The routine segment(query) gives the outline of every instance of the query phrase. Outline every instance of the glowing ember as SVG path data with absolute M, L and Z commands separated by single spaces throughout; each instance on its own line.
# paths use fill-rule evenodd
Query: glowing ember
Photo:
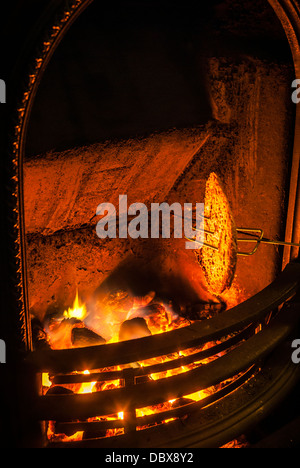
M 96 383 L 96 381 L 91 381 L 93 382 L 84 382 L 82 383 L 80 388 L 78 392 L 79 393 L 85 394 L 86 393 L 90 393 L 92 392 L 94 387 Z M 83 373 L 83 374 L 88 375 L 91 373 L 87 370 L 86 369 Z

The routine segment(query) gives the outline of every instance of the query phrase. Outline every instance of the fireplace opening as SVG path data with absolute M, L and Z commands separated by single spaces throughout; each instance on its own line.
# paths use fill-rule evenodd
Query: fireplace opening
M 29 283 L 29 307 L 41 319 L 49 308 L 67 309 L 73 302 L 77 286 L 84 300 L 96 289 L 128 289 L 136 296 L 142 296 L 153 290 L 158 296 L 177 301 L 179 309 L 189 303 L 215 301 L 205 290 L 193 252 L 187 252 L 178 240 L 154 239 L 122 239 L 98 241 L 95 229 L 99 217 L 95 216 L 98 203 L 110 202 L 117 206 L 119 195 L 127 194 L 128 204 L 142 202 L 148 206 L 153 202 L 199 203 L 204 201 L 205 185 L 211 173 L 215 171 L 224 186 L 237 226 L 263 228 L 267 238 L 284 239 L 294 118 L 294 107 L 289 95 L 293 75 L 293 62 L 288 43 L 281 24 L 270 6 L 261 1 L 250 7 L 237 3 L 215 2 L 199 11 L 193 6 L 156 9 L 157 2 L 139 6 L 131 3 L 107 7 L 104 13 L 93 1 L 74 23 L 58 47 L 46 69 L 38 89 L 29 123 L 24 166 L 24 194 Z M 251 296 L 270 283 L 281 269 L 282 249 L 262 245 L 254 258 L 239 258 L 234 288 L 237 303 Z M 259 11 L 262 19 L 260 28 L 255 19 Z
M 297 117 L 290 93 L 295 71 L 294 56 L 273 2 L 258 0 L 247 2 L 218 0 L 197 8 L 192 1 L 181 7 L 152 1 L 141 3 L 122 0 L 105 6 L 95 2 L 79 2 L 56 24 L 43 46 L 48 58 L 51 41 L 61 29 L 61 39 L 47 63 L 35 92 L 23 150 L 24 243 L 26 252 L 26 281 L 29 346 L 21 360 L 32 380 L 23 393 L 33 403 L 31 413 L 22 407 L 22 416 L 34 433 L 25 443 L 49 447 L 192 447 L 251 446 L 251 431 L 262 417 L 270 414 L 297 382 L 296 371 L 290 360 L 290 337 L 298 328 L 298 298 L 300 267 L 297 259 L 299 239 L 293 225 L 297 206 L 295 191 L 295 152 L 294 131 Z M 192 208 L 203 202 L 202 225 L 204 245 L 187 249 L 188 235 L 174 236 L 176 215 L 170 216 L 171 236 L 120 236 L 121 224 L 116 224 L 116 235 L 102 239 L 97 235 L 100 203 L 108 203 L 118 211 L 120 197 L 126 196 L 127 207 L 139 202 L 150 213 L 154 204 L 189 205 L 195 236 L 199 228 Z M 79 7 L 83 9 L 67 32 L 62 29 Z
M 140 6 L 128 4 L 117 10 L 107 7 L 104 21 L 94 3 L 79 18 L 53 56 L 39 88 L 29 127 L 25 165 L 25 212 L 29 266 L 29 299 L 37 339 L 34 346 L 57 350 L 89 347 L 142 338 L 198 324 L 236 306 L 257 293 L 275 279 L 280 269 L 281 247 L 260 245 L 258 253 L 253 257 L 239 257 L 237 265 L 226 266 L 225 276 L 233 276 L 223 288 L 220 273 L 211 291 L 201 263 L 194 252 L 184 249 L 184 239 L 96 239 L 97 205 L 105 201 L 116 205 L 120 194 L 127 194 L 128 204 L 142 201 L 148 208 L 152 202 L 185 203 L 205 202 L 205 189 L 214 171 L 224 186 L 224 198 L 241 225 L 263 227 L 270 237 L 283 238 L 289 174 L 293 113 L 289 97 L 292 72 L 290 52 L 274 59 L 267 44 L 265 51 L 255 47 L 259 34 L 249 11 L 246 20 L 252 27 L 247 38 L 248 52 L 234 48 L 226 28 L 235 27 L 240 35 L 242 26 L 231 17 L 231 6 L 220 3 L 201 11 L 201 15 L 193 19 L 193 8 L 187 8 L 181 17 L 178 9 L 156 12 L 154 5 Z M 198 372 L 205 365 L 235 349 L 245 338 L 262 329 L 269 317 L 262 322 L 253 323 L 220 339 L 186 349 L 177 347 L 169 353 L 122 364 L 86 369 L 65 374 L 43 373 L 43 395 L 56 401 L 59 395 L 107 397 L 109 390 L 129 390 L 131 385 L 140 394 L 139 385 L 162 383 L 167 377 L 178 376 L 179 382 L 186 371 Z M 47 439 L 52 444 L 69 443 L 132 434 L 143 429 L 182 420 L 191 412 L 190 405 L 204 406 L 248 381 L 257 372 L 257 363 L 252 362 L 242 372 L 199 391 L 180 391 L 181 396 L 138 407 L 137 396 L 116 407 L 105 402 L 105 412 L 97 414 L 91 403 L 86 420 L 48 420 Z M 222 17 L 228 50 L 220 49 L 221 38 L 216 36 L 216 27 Z M 269 7 L 264 6 L 265 19 L 270 22 L 274 15 Z M 67 87 L 70 97 L 61 103 L 62 92 Z M 222 221 L 224 206 L 217 215 L 217 229 Z M 61 107 L 64 118 L 53 118 Z M 215 207 L 222 197 L 219 192 L 213 201 Z M 225 27 L 224 10 L 231 24 Z M 284 42 L 276 29 L 276 40 Z M 133 25 L 131 19 L 134 11 L 137 18 Z M 265 101 L 271 101 L 272 113 Z M 274 82 L 278 87 L 275 99 Z M 213 233 L 209 240 L 215 242 Z

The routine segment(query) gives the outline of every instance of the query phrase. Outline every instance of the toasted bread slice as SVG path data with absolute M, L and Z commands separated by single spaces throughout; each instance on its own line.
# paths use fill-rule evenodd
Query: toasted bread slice
M 204 238 L 206 243 L 217 247 L 217 251 L 205 246 L 195 251 L 197 259 L 203 270 L 208 291 L 212 294 L 219 295 L 230 287 L 232 283 L 236 269 L 237 257 L 237 238 L 236 229 L 230 206 L 220 181 L 218 177 L 215 173 L 211 173 L 206 183 L 204 217 L 204 229 L 214 234 L 205 234 Z

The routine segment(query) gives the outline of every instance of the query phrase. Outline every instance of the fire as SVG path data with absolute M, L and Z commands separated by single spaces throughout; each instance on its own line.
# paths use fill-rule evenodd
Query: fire
M 88 393 L 92 393 L 94 387 L 96 383 L 96 381 L 91 381 L 93 382 L 84 382 L 82 383 L 80 388 L 78 392 L 79 393 L 84 394 Z M 84 373 L 82 374 L 88 375 L 91 373 L 87 370 L 86 370 L 82 372 Z
M 163 333 L 181 327 L 190 326 L 190 321 L 175 314 L 170 306 L 160 302 L 153 303 L 153 294 L 143 298 L 132 300 L 123 294 L 114 296 L 114 300 L 107 304 L 106 312 L 110 312 L 106 316 L 107 321 L 104 327 L 110 323 L 114 330 L 113 334 L 107 342 L 117 341 L 121 338 L 120 331 L 122 325 L 121 318 L 129 323 L 127 333 L 133 323 L 132 334 L 133 338 L 150 334 Z M 61 318 L 53 322 L 48 329 L 51 347 L 55 349 L 60 349 L 74 346 L 71 339 L 73 328 L 79 328 L 90 331 L 86 325 L 89 314 L 86 304 L 80 301 L 77 289 L 73 306 L 64 311 Z M 185 404 L 201 400 L 216 390 L 213 388 L 183 396 L 181 399 L 172 399 L 161 404 L 134 410 L 137 418 L 173 409 L 180 400 Z M 101 382 L 94 380 L 76 384 L 62 385 L 73 393 L 84 394 L 123 387 L 124 382 L 120 380 Z M 211 346 L 216 343 L 207 343 L 204 347 L 180 351 L 169 356 L 162 356 L 133 364 L 144 369 L 146 375 L 148 365 L 157 364 L 191 355 Z M 215 357 L 186 365 L 180 365 L 176 368 L 147 376 L 152 380 L 156 380 L 169 377 L 186 372 L 208 362 Z M 71 440 L 81 440 L 84 432 L 80 431 L 70 436 L 56 433 L 54 422 L 49 422 L 48 429 L 48 438 L 62 441 Z M 124 411 L 120 411 L 114 415 L 92 418 L 88 421 L 111 420 L 122 420 L 126 425 L 126 415 Z M 48 374 L 42 374 L 42 383 L 45 394 L 54 387 Z M 120 435 L 124 433 L 124 428 L 108 429 L 105 437 Z M 98 328 L 94 328 L 95 332 L 103 335 L 100 320 Z M 165 424 L 175 419 L 169 418 L 161 422 Z M 137 426 L 137 430 L 143 430 L 149 426 Z M 82 372 L 83 375 L 91 375 L 88 369 Z M 117 366 L 112 370 L 122 370 L 121 366 Z M 100 372 L 104 370 L 96 369 L 92 371 Z
M 42 373 L 42 386 L 47 388 L 51 387 L 52 383 L 49 378 L 49 374 L 47 373 Z
M 78 295 L 78 288 L 76 291 L 75 301 L 74 299 L 73 307 L 68 309 L 67 311 L 64 311 L 63 316 L 68 319 L 74 318 L 80 320 L 84 320 L 87 314 L 86 306 L 84 303 L 80 303 Z

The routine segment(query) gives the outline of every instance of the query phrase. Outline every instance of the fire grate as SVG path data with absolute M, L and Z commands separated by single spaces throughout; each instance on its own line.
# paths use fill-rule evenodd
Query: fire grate
M 192 427 L 193 443 L 189 447 L 203 445 L 202 412 L 215 409 L 237 394 L 244 393 L 247 387 L 252 389 L 249 395 L 260 402 L 260 418 L 264 413 L 263 407 L 268 404 L 266 399 L 261 400 L 259 392 L 253 390 L 269 368 L 265 360 L 281 349 L 281 345 L 295 329 L 299 316 L 299 303 L 297 298 L 300 282 L 300 262 L 291 262 L 272 284 L 256 295 L 239 305 L 212 318 L 169 332 L 129 341 L 74 349 L 34 351 L 28 355 L 25 363 L 38 374 L 48 372 L 52 377 L 52 389 L 56 387 L 58 394 L 49 394 L 37 396 L 34 402 L 34 419 L 41 421 L 55 421 L 55 433 L 74 434 L 79 430 L 84 434 L 79 441 L 66 436 L 65 441 L 54 438 L 46 442 L 47 447 L 120 447 L 151 446 L 159 433 L 160 446 L 167 447 L 172 446 L 173 434 L 184 427 L 184 440 Z M 59 394 L 64 385 L 92 382 L 100 383 L 116 380 L 122 382 L 122 387 L 82 394 L 67 392 Z M 162 404 L 176 400 L 173 407 L 162 407 L 162 411 L 139 416 L 139 409 Z M 130 364 L 172 354 L 173 359 L 153 365 L 140 367 Z M 170 377 L 165 377 L 164 372 L 197 362 L 194 368 Z M 182 357 L 183 350 L 197 349 L 210 342 L 210 347 Z M 187 396 L 204 390 L 208 391 L 198 402 Z M 295 367 L 291 361 L 289 348 L 288 360 L 291 378 L 295 379 Z M 150 377 L 155 373 L 161 373 L 162 377 L 154 380 Z M 187 442 L 176 440 L 180 447 Z M 223 440 L 223 433 L 218 441 L 219 447 Z M 276 367 L 278 373 L 278 357 Z M 90 373 L 84 373 L 87 368 Z

